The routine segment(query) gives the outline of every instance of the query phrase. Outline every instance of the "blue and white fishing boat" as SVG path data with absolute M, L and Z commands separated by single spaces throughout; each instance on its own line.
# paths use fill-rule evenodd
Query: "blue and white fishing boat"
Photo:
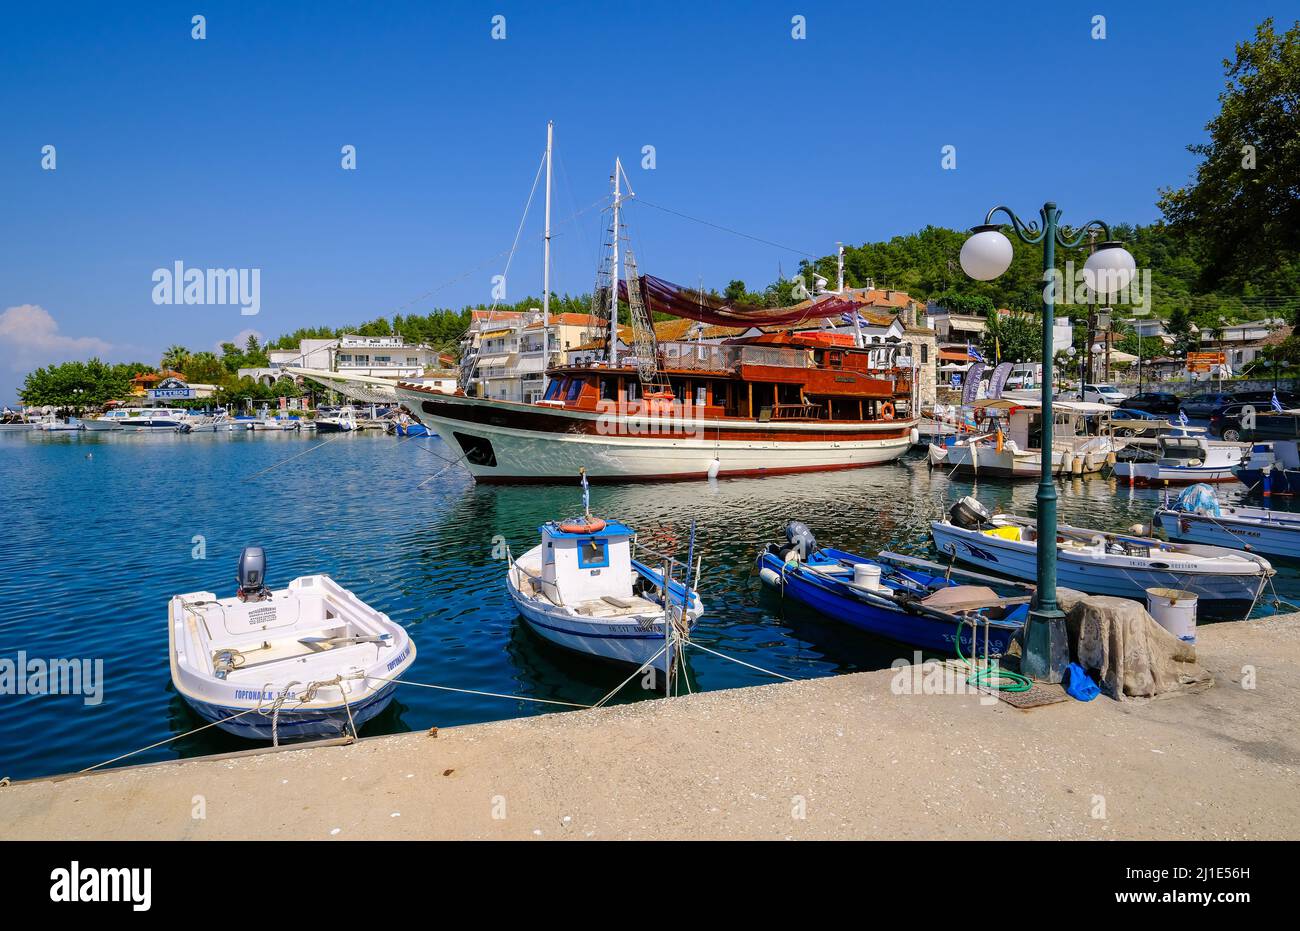
M 1184 424 L 1168 435 L 1158 436 L 1155 451 L 1129 446 L 1120 453 L 1114 467 L 1114 474 L 1122 481 L 1143 485 L 1180 485 L 1211 482 L 1230 482 L 1235 480 L 1234 471 L 1240 466 L 1246 450 L 1242 444 L 1207 440 L 1200 428 L 1189 427 Z
M 1167 500 L 1154 512 L 1153 527 L 1162 531 L 1170 540 L 1221 545 L 1277 557 L 1300 559 L 1300 514 L 1253 506 L 1221 506 L 1211 486 L 1196 485 L 1184 490 L 1172 503 Z
M 259 740 L 335 737 L 353 733 L 390 703 L 399 677 L 414 662 L 416 650 L 405 629 L 323 574 L 295 578 L 286 589 L 272 591 L 264 585 L 265 555 L 260 547 L 249 547 L 240 556 L 238 594 L 224 599 L 204 590 L 175 596 L 170 600 L 168 621 L 171 674 L 174 688 L 202 718 L 237 736 Z
M 1144 600 L 1147 588 L 1164 588 L 1198 595 L 1203 609 L 1226 612 L 1240 605 L 1254 605 L 1275 570 L 1263 556 L 1221 546 L 1168 542 L 1143 535 L 1117 534 L 1059 524 L 1057 531 L 1057 583 L 1088 594 L 1109 595 Z M 1012 578 L 1031 581 L 1037 578 L 1037 533 L 1035 520 L 1004 514 L 991 515 L 975 498 L 965 497 L 950 510 L 949 518 L 931 523 L 931 534 L 939 551 L 965 563 Z
M 589 513 L 586 477 L 583 473 L 584 515 L 573 520 L 548 522 L 540 527 L 540 543 L 518 558 L 508 554 L 507 588 L 520 614 L 533 631 L 554 644 L 579 653 L 640 667 L 650 666 L 665 674 L 664 685 L 670 682 L 682 649 L 703 609 L 697 590 L 699 566 L 696 562 L 694 581 L 689 580 L 693 550 L 684 565 L 670 560 L 657 569 L 632 558 L 633 529 L 620 522 L 601 519 Z M 674 577 L 678 568 L 682 570 L 681 581 Z M 665 567 L 669 583 L 664 585 Z
M 768 544 L 758 555 L 759 578 L 766 584 L 822 614 L 872 634 L 925 650 L 952 654 L 959 651 L 967 657 L 986 650 L 989 656 L 1003 656 L 1028 615 L 1028 597 L 1004 598 L 987 586 L 958 584 L 946 577 L 899 566 L 883 559 L 874 560 L 829 547 L 819 547 L 805 525 L 793 521 L 785 528 L 789 545 Z
M 1248 487 L 1249 492 L 1269 495 L 1292 495 L 1300 493 L 1300 440 L 1276 440 L 1269 442 L 1252 443 L 1248 457 L 1234 472 L 1237 479 Z

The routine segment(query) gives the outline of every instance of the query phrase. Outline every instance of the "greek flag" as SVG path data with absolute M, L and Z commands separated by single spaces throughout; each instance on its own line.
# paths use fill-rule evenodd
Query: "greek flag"
M 849 325 L 855 325 L 855 317 L 857 323 L 865 326 L 870 324 L 859 312 L 844 312 L 840 315 L 843 322 Z
M 1275 412 L 1279 412 L 1283 411 L 1283 407 L 1278 398 L 1277 395 L 1276 389 L 1273 390 L 1271 401 L 1271 407 Z
M 977 348 L 968 345 L 967 350 L 968 358 L 973 361 L 986 363 L 986 359 L 982 355 Z
M 584 514 L 590 514 L 589 493 L 589 486 L 585 470 L 581 472 L 581 483 L 583 491 L 583 500 Z
M 1179 421 L 1180 425 L 1185 427 L 1188 423 L 1188 419 L 1185 411 L 1180 409 L 1179 414 Z M 585 483 L 585 477 L 584 480 Z

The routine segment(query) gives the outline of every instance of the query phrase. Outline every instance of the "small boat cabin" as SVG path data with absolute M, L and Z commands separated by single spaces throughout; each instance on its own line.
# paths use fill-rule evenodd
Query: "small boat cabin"
M 551 521 L 541 527 L 541 583 L 547 596 L 557 605 L 573 605 L 605 598 L 626 597 L 634 588 L 630 541 L 634 533 L 630 527 L 616 521 L 605 522 L 599 529 L 572 529 L 578 526 Z

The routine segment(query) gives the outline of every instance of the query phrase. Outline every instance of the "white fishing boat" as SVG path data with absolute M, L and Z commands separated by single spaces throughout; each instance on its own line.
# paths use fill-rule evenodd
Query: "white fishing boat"
M 507 588 L 520 614 L 532 630 L 548 641 L 575 652 L 640 667 L 650 666 L 664 674 L 663 687 L 667 687 L 680 657 L 681 645 L 704 610 L 697 591 L 699 564 L 694 567 L 695 579 L 691 581 L 690 555 L 684 565 L 667 559 L 658 569 L 632 558 L 633 529 L 620 522 L 600 519 L 586 511 L 582 517 L 567 521 L 551 521 L 540 527 L 540 543 L 518 558 L 508 557 Z M 666 605 L 664 574 L 668 575 Z M 677 570 L 682 569 L 681 579 L 674 578 Z
M 37 425 L 39 418 L 34 414 L 27 411 L 12 410 L 6 406 L 0 410 L 0 431 L 11 432 L 33 430 Z
M 235 735 L 260 741 L 351 735 L 392 701 L 395 682 L 415 659 L 416 648 L 403 628 L 324 574 L 295 578 L 286 589 L 271 591 L 264 585 L 265 557 L 261 547 L 248 547 L 240 554 L 238 594 L 223 599 L 206 590 L 174 596 L 169 602 L 168 621 L 171 674 L 174 687 L 200 717 Z
M 1165 588 L 1197 594 L 1204 607 L 1226 609 L 1241 604 L 1254 604 L 1275 569 L 1261 556 L 1220 546 L 1166 542 L 1151 537 L 1111 533 L 1059 525 L 1057 540 L 1057 580 L 1060 585 L 1093 594 L 1145 599 L 1147 588 Z M 931 523 L 931 534 L 938 550 L 958 560 L 1013 578 L 1033 582 L 1037 577 L 1037 533 L 1035 520 L 1004 514 L 991 515 L 975 498 L 966 497 L 953 506 L 947 519 Z
M 1210 485 L 1195 485 L 1186 489 L 1172 502 L 1167 499 L 1153 515 L 1153 528 L 1160 530 L 1171 540 L 1227 546 L 1266 555 L 1300 559 L 1300 514 L 1263 507 L 1221 505 Z
M 1041 475 L 1043 450 L 1037 448 L 1042 432 L 1041 401 L 1028 399 L 1001 397 L 976 401 L 972 405 L 980 424 L 977 434 L 963 437 L 950 437 L 929 446 L 929 462 L 961 474 L 1010 478 L 1037 478 Z M 1109 404 L 1055 401 L 1053 405 L 1053 439 L 1050 470 L 1055 474 L 1088 474 L 1100 471 L 1106 464 L 1109 456 L 1125 444 L 1109 436 L 1088 434 L 1089 419 L 1115 410 Z
M 1236 479 L 1234 472 L 1248 455 L 1248 446 L 1242 444 L 1207 440 L 1200 429 L 1183 426 L 1174 433 L 1158 437 L 1155 451 L 1134 446 L 1127 448 L 1114 465 L 1114 473 L 1119 480 L 1144 485 L 1168 485 L 1229 482 Z

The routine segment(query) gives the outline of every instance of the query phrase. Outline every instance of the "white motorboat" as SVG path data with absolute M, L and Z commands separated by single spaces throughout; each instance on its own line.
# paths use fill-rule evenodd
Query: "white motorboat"
M 1183 426 L 1174 433 L 1158 437 L 1155 451 L 1129 446 L 1116 461 L 1113 472 L 1119 480 L 1144 485 L 1168 485 L 1229 482 L 1236 479 L 1235 471 L 1248 455 L 1248 445 L 1207 440 L 1200 428 L 1190 428 Z
M 540 543 L 518 558 L 508 557 L 507 588 L 518 610 L 531 629 L 546 640 L 572 651 L 640 667 L 651 667 L 664 674 L 663 687 L 672 679 L 683 645 L 704 609 L 696 589 L 700 567 L 695 566 L 695 580 L 691 582 L 690 555 L 685 565 L 668 560 L 658 569 L 632 558 L 633 529 L 619 522 L 592 517 L 589 512 L 571 521 L 551 521 L 540 527 Z M 680 580 L 674 576 L 678 568 L 683 571 Z M 665 567 L 669 583 L 664 585 Z
M 1300 514 L 1263 507 L 1220 505 L 1210 485 L 1194 485 L 1180 493 L 1172 503 L 1167 499 L 1153 515 L 1153 528 L 1160 530 L 1171 540 L 1229 546 L 1272 556 L 1300 559 Z
M 317 432 L 353 432 L 359 429 L 355 410 L 352 406 L 348 405 L 339 409 L 336 413 L 329 416 L 319 417 L 314 421 Z
M 146 432 L 183 431 L 184 426 L 194 424 L 186 410 L 161 407 L 163 408 L 134 408 L 126 409 L 126 416 L 120 418 L 120 428 L 126 432 Z
M 85 429 L 83 422 L 75 418 L 70 418 L 66 420 L 61 420 L 56 416 L 50 413 L 36 422 L 34 429 L 41 432 L 79 432 Z
M 238 594 L 224 599 L 204 590 L 175 596 L 170 600 L 168 622 L 172 680 L 176 689 L 200 717 L 237 736 L 261 740 L 340 736 L 355 732 L 390 703 L 397 680 L 415 659 L 416 649 L 405 629 L 324 574 L 295 578 L 286 589 L 271 591 L 264 584 L 265 556 L 260 547 L 248 547 L 240 554 Z
M 1091 594 L 1145 599 L 1147 588 L 1165 588 L 1197 594 L 1205 608 L 1215 610 L 1255 602 L 1275 570 L 1263 556 L 1219 546 L 1167 542 L 1150 537 L 1111 533 L 1059 525 L 1057 540 L 1057 574 L 1058 584 Z M 1004 514 L 990 515 L 975 498 L 966 497 L 950 510 L 949 518 L 931 523 L 931 534 L 938 550 L 958 560 L 1013 578 L 1033 582 L 1037 577 L 1037 534 L 1035 520 Z

